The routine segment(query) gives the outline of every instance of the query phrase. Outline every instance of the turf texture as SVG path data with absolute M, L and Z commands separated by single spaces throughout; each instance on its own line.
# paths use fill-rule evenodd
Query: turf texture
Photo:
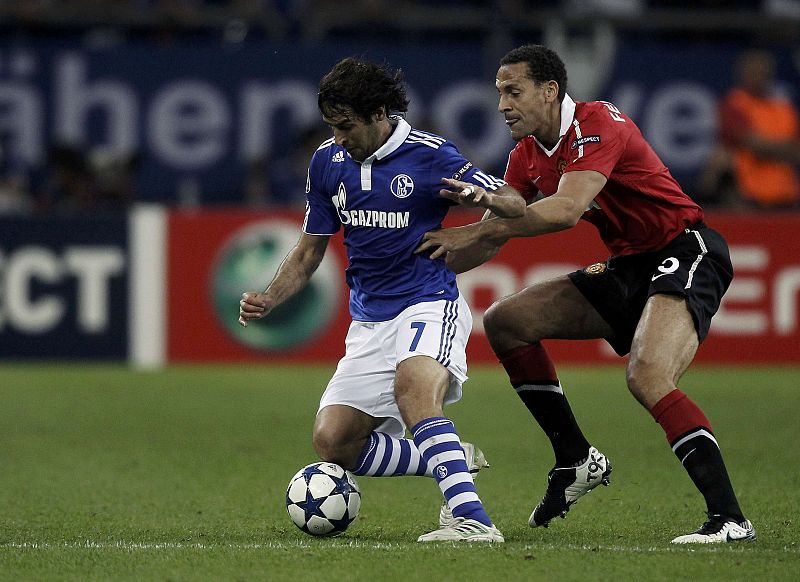
M 517 398 L 499 367 L 472 368 L 462 401 L 446 409 L 464 440 L 477 443 L 492 464 L 475 481 L 490 515 L 506 537 L 506 544 L 486 545 L 418 544 L 415 537 L 435 528 L 441 496 L 433 480 L 425 478 L 357 478 L 364 498 L 360 516 L 343 536 L 316 539 L 303 534 L 289 521 L 284 504 L 285 485 L 298 468 L 316 460 L 311 444 L 311 428 L 318 399 L 334 367 L 178 367 L 147 373 L 113 365 L 0 365 L 0 580 L 327 580 L 523 580 L 800 580 L 800 421 L 800 368 L 692 368 L 680 384 L 711 419 L 744 511 L 757 528 L 758 541 L 740 545 L 676 547 L 668 543 L 672 537 L 695 529 L 704 519 L 704 505 L 653 419 L 626 393 L 623 368 L 562 368 L 561 381 L 589 440 L 610 457 L 614 465 L 611 487 L 597 489 L 573 507 L 566 520 L 556 519 L 549 529 L 529 529 L 526 519 L 546 487 L 546 475 L 553 462 L 549 444 Z

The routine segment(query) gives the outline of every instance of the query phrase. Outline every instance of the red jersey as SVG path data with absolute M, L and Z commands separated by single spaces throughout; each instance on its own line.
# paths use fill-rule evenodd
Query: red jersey
M 519 141 L 510 154 L 504 179 L 530 201 L 539 191 L 546 197 L 555 194 L 562 174 L 569 171 L 592 170 L 604 175 L 608 181 L 581 218 L 596 226 L 603 241 L 614 256 L 660 250 L 686 228 L 703 220 L 703 210 L 681 188 L 632 120 L 608 102 L 575 102 L 567 95 L 561 105 L 561 138 L 552 150 L 548 150 L 531 135 Z

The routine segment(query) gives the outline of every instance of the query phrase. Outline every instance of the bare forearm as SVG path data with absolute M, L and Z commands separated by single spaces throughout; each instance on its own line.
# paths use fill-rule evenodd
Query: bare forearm
M 322 260 L 323 255 L 305 251 L 298 247 L 294 247 L 289 253 L 281 264 L 273 279 L 267 287 L 264 294 L 277 306 L 305 287 Z
M 474 268 L 493 258 L 508 239 L 518 237 L 528 237 L 566 229 L 575 225 L 576 221 L 575 203 L 572 199 L 556 197 L 542 199 L 526 207 L 524 216 L 517 218 L 500 217 L 487 214 L 482 221 L 459 228 L 471 231 L 472 243 L 467 247 L 448 251 L 446 259 L 448 268 L 459 274 Z
M 458 251 L 451 251 L 447 253 L 446 260 L 447 267 L 452 271 L 457 274 L 465 272 L 475 268 L 492 259 L 500 251 L 500 246 L 498 246 L 482 243 L 478 243 L 472 247 Z
M 415 249 L 416 253 L 428 252 L 431 259 L 443 258 L 447 253 L 478 252 L 478 260 L 482 259 L 487 248 L 500 247 L 509 239 L 515 237 L 529 237 L 567 229 L 575 226 L 580 218 L 606 183 L 606 176 L 590 169 L 565 173 L 560 180 L 558 191 L 553 195 L 534 202 L 526 207 L 524 215 L 520 218 L 492 218 L 464 226 L 436 230 L 425 233 L 419 246 Z M 457 254 L 452 259 L 452 267 L 460 269 L 471 264 Z M 455 192 L 446 192 L 446 198 L 457 199 L 460 195 Z M 456 186 L 466 188 L 462 183 L 445 179 L 444 181 Z
M 545 198 L 527 206 L 524 216 L 520 218 L 494 218 L 471 225 L 478 229 L 480 240 L 493 245 L 503 245 L 509 238 L 535 236 L 563 230 L 573 227 L 576 223 L 581 213 L 575 207 L 575 202 L 570 198 L 553 196 Z
M 506 185 L 494 191 L 485 207 L 494 215 L 505 218 L 515 218 L 524 216 L 526 207 L 526 201 L 516 190 Z
M 526 201 L 518 191 L 506 184 L 493 191 L 489 191 L 479 185 L 448 178 L 441 179 L 449 188 L 440 189 L 440 195 L 466 207 L 477 207 L 484 208 L 496 215 L 510 218 L 523 216 L 525 212 Z
M 302 233 L 298 242 L 283 260 L 271 282 L 264 292 L 257 292 L 247 291 L 243 293 L 239 305 L 239 322 L 243 327 L 247 327 L 249 322 L 268 316 L 271 311 L 305 286 L 320 263 L 324 255 L 329 240 L 329 236 L 315 236 Z

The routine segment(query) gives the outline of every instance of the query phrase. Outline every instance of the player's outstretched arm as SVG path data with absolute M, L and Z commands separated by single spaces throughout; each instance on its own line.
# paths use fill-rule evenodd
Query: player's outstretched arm
M 467 182 L 443 177 L 442 181 L 450 188 L 443 188 L 440 192 L 441 196 L 467 207 L 480 207 L 485 208 L 497 216 L 507 218 L 522 217 L 525 213 L 526 201 L 515 189 L 507 184 L 493 191 L 489 191 L 477 185 Z
M 472 269 L 490 260 L 499 252 L 501 245 L 492 244 L 490 243 L 479 242 L 471 246 L 458 251 L 452 251 L 447 253 L 446 258 L 447 267 L 456 274 L 462 273 Z M 488 220 L 494 216 L 491 211 L 486 211 L 481 220 Z
M 447 267 L 456 274 L 462 273 L 475 268 L 492 259 L 500 250 L 501 246 L 488 243 L 479 242 L 472 246 L 461 251 L 456 251 L 448 252 L 446 258 Z
M 464 226 L 427 232 L 415 252 L 430 252 L 430 258 L 434 259 L 443 256 L 447 253 L 472 248 L 481 243 L 488 245 L 501 246 L 510 238 L 535 236 L 567 229 L 575 226 L 580 218 L 606 183 L 606 178 L 598 172 L 587 170 L 565 173 L 560 180 L 558 190 L 554 195 L 542 199 L 527 206 L 523 218 L 493 218 Z
M 323 259 L 330 237 L 325 236 L 302 233 L 298 242 L 283 260 L 273 279 L 264 292 L 244 292 L 240 301 L 239 322 L 245 328 L 250 320 L 260 319 L 268 315 L 272 310 L 305 286 Z

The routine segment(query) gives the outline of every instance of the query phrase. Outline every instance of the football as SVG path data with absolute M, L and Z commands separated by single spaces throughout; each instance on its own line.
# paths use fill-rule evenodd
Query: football
M 361 496 L 359 488 L 352 474 L 336 464 L 324 462 L 316 462 L 303 467 L 290 480 L 286 493 L 286 505 L 289 516 L 295 525 L 304 532 L 313 536 L 332 536 L 340 534 L 345 531 L 358 515 L 361 503 Z

